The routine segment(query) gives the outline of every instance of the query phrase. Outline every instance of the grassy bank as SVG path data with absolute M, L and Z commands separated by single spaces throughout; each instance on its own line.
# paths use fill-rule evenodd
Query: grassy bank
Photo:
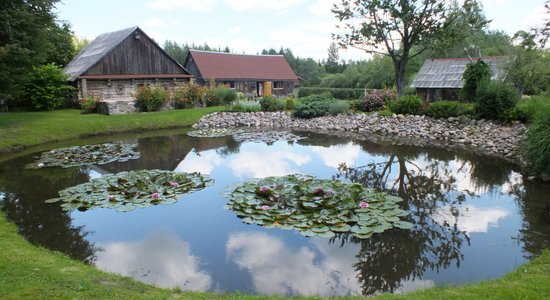
M 189 126 L 196 122 L 204 115 L 216 111 L 220 111 L 222 107 L 203 108 L 160 112 L 110 116 L 106 115 L 92 114 L 82 115 L 79 110 L 70 109 L 47 112 L 16 112 L 0 114 L 0 152 L 4 152 L 34 145 L 94 135 L 130 132 Z
M 0 216 L 0 299 L 7 299 L 282 299 L 282 297 L 248 296 L 236 294 L 220 295 L 208 293 L 198 293 L 156 288 L 135 281 L 131 279 L 103 272 L 95 268 L 70 259 L 62 254 L 49 251 L 43 248 L 31 245 L 22 237 L 16 233 L 16 226 L 6 220 L 4 216 Z M 539 299 L 550 299 L 550 251 L 546 251 L 538 258 L 502 278 L 492 281 L 458 287 L 436 288 L 405 295 L 382 295 L 375 299 Z M 301 297 L 295 299 L 320 299 L 317 297 Z M 363 299 L 358 297 L 346 299 Z

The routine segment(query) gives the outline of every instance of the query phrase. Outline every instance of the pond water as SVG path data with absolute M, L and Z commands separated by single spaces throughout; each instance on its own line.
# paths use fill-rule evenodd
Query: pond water
M 306 138 L 292 142 L 237 142 L 231 137 L 207 138 L 190 137 L 181 132 L 148 137 L 126 137 L 125 142 L 138 144 L 140 159 L 102 165 L 66 168 L 24 169 L 39 153 L 25 155 L 0 162 L 0 208 L 17 225 L 20 233 L 33 243 L 66 253 L 72 257 L 95 265 L 101 269 L 133 277 L 141 281 L 164 287 L 179 287 L 186 290 L 225 292 L 239 291 L 248 294 L 317 295 L 330 296 L 405 292 L 433 286 L 461 284 L 499 277 L 525 263 L 542 249 L 550 247 L 550 221 L 542 213 L 550 204 L 550 186 L 532 182 L 523 177 L 514 166 L 473 154 L 452 152 L 436 149 L 380 144 L 340 137 L 300 132 L 293 133 Z M 406 218 L 415 225 L 412 230 L 390 230 L 363 240 L 344 234 L 331 239 L 305 237 L 294 231 L 245 224 L 231 211 L 223 209 L 227 199 L 220 195 L 225 188 L 250 178 L 284 175 L 294 173 L 311 174 L 321 178 L 356 182 L 381 189 L 405 199 L 401 206 L 411 214 Z M 43 201 L 58 196 L 58 191 L 106 174 L 135 169 L 160 169 L 209 174 L 216 182 L 203 190 L 183 196 L 175 204 L 151 206 L 124 213 L 102 208 L 85 211 L 63 211 L 58 203 L 48 204 Z

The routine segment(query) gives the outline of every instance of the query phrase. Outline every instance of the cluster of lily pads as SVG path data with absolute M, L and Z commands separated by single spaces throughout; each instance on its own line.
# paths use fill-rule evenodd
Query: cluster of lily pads
M 233 128 L 214 128 L 210 129 L 204 129 L 192 131 L 186 134 L 193 137 L 205 137 L 212 138 L 219 137 L 228 136 L 232 135 L 236 142 L 256 142 L 273 143 L 280 140 L 287 141 L 291 141 L 295 142 L 299 140 L 305 138 L 293 134 L 287 131 L 250 131 L 246 132 L 242 130 Z
M 317 179 L 312 176 L 295 174 L 279 177 L 269 177 L 261 179 L 253 179 L 230 188 L 224 195 L 229 198 L 226 208 L 235 212 L 246 223 L 264 226 L 298 230 L 302 235 L 329 238 L 333 237 L 338 233 L 349 233 L 358 238 L 368 238 L 376 233 L 381 233 L 392 228 L 410 229 L 414 225 L 400 219 L 408 214 L 396 204 L 403 199 L 367 188 L 359 184 L 349 184 L 335 180 L 327 180 Z
M 93 179 L 89 182 L 65 189 L 59 192 L 60 197 L 46 200 L 47 204 L 62 201 L 61 207 L 65 210 L 77 209 L 81 211 L 85 211 L 94 208 L 112 208 L 122 212 L 130 211 L 136 208 L 144 208 L 152 205 L 176 203 L 179 196 L 203 189 L 214 182 L 210 177 L 196 173 L 181 173 L 170 171 L 169 170 L 145 170 L 122 172 Z
M 65 168 L 90 164 L 105 164 L 116 161 L 121 162 L 127 161 L 132 159 L 136 159 L 140 157 L 140 153 L 134 150 L 137 146 L 137 144 L 107 143 L 103 144 L 97 144 L 62 148 L 56 149 L 42 153 L 39 159 L 34 162 L 27 165 L 26 168 L 33 169 L 48 167 L 57 167 L 57 166 Z
M 211 138 L 228 136 L 243 132 L 241 131 L 243 130 L 232 128 L 211 128 L 209 129 L 203 129 L 191 131 L 187 133 L 188 136 L 195 137 L 206 137 Z

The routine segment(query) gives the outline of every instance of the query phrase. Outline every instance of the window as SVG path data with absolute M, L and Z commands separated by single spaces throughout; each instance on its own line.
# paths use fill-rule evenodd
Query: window
M 227 87 L 232 88 L 232 89 L 235 88 L 235 81 L 223 81 L 222 84 Z
M 284 87 L 284 82 L 282 81 L 274 81 L 273 84 L 273 89 L 283 89 Z

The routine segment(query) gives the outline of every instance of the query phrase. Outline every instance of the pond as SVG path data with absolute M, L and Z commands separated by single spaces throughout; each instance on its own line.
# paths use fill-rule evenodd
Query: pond
M 31 242 L 58 251 L 107 271 L 121 274 L 162 287 L 179 287 L 184 290 L 211 291 L 222 293 L 239 291 L 248 294 L 319 295 L 325 296 L 397 293 L 435 286 L 461 284 L 499 277 L 525 263 L 550 245 L 550 220 L 542 214 L 550 204 L 550 186 L 533 182 L 523 177 L 515 166 L 471 153 L 378 143 L 350 138 L 303 132 L 293 132 L 299 139 L 262 142 L 247 140 L 236 141 L 232 136 L 209 138 L 188 136 L 185 129 L 151 136 L 132 136 L 104 138 L 103 142 L 122 142 L 137 145 L 138 159 L 82 167 L 26 169 L 41 153 L 37 152 L 0 161 L 0 208 L 16 224 L 20 233 Z M 296 231 L 246 224 L 233 212 L 224 208 L 228 200 L 221 195 L 226 188 L 251 178 L 296 174 L 310 174 L 323 179 L 337 179 L 383 190 L 403 198 L 399 205 L 410 214 L 405 218 L 415 225 L 412 230 L 391 229 L 367 239 L 360 239 L 349 234 L 339 234 L 332 238 L 306 237 Z M 58 197 L 58 191 L 112 173 L 143 169 L 157 169 L 207 173 L 214 181 L 212 185 L 181 197 L 174 204 L 158 205 L 121 212 L 107 208 L 95 208 L 87 211 L 63 210 L 60 203 L 44 203 L 48 199 Z

